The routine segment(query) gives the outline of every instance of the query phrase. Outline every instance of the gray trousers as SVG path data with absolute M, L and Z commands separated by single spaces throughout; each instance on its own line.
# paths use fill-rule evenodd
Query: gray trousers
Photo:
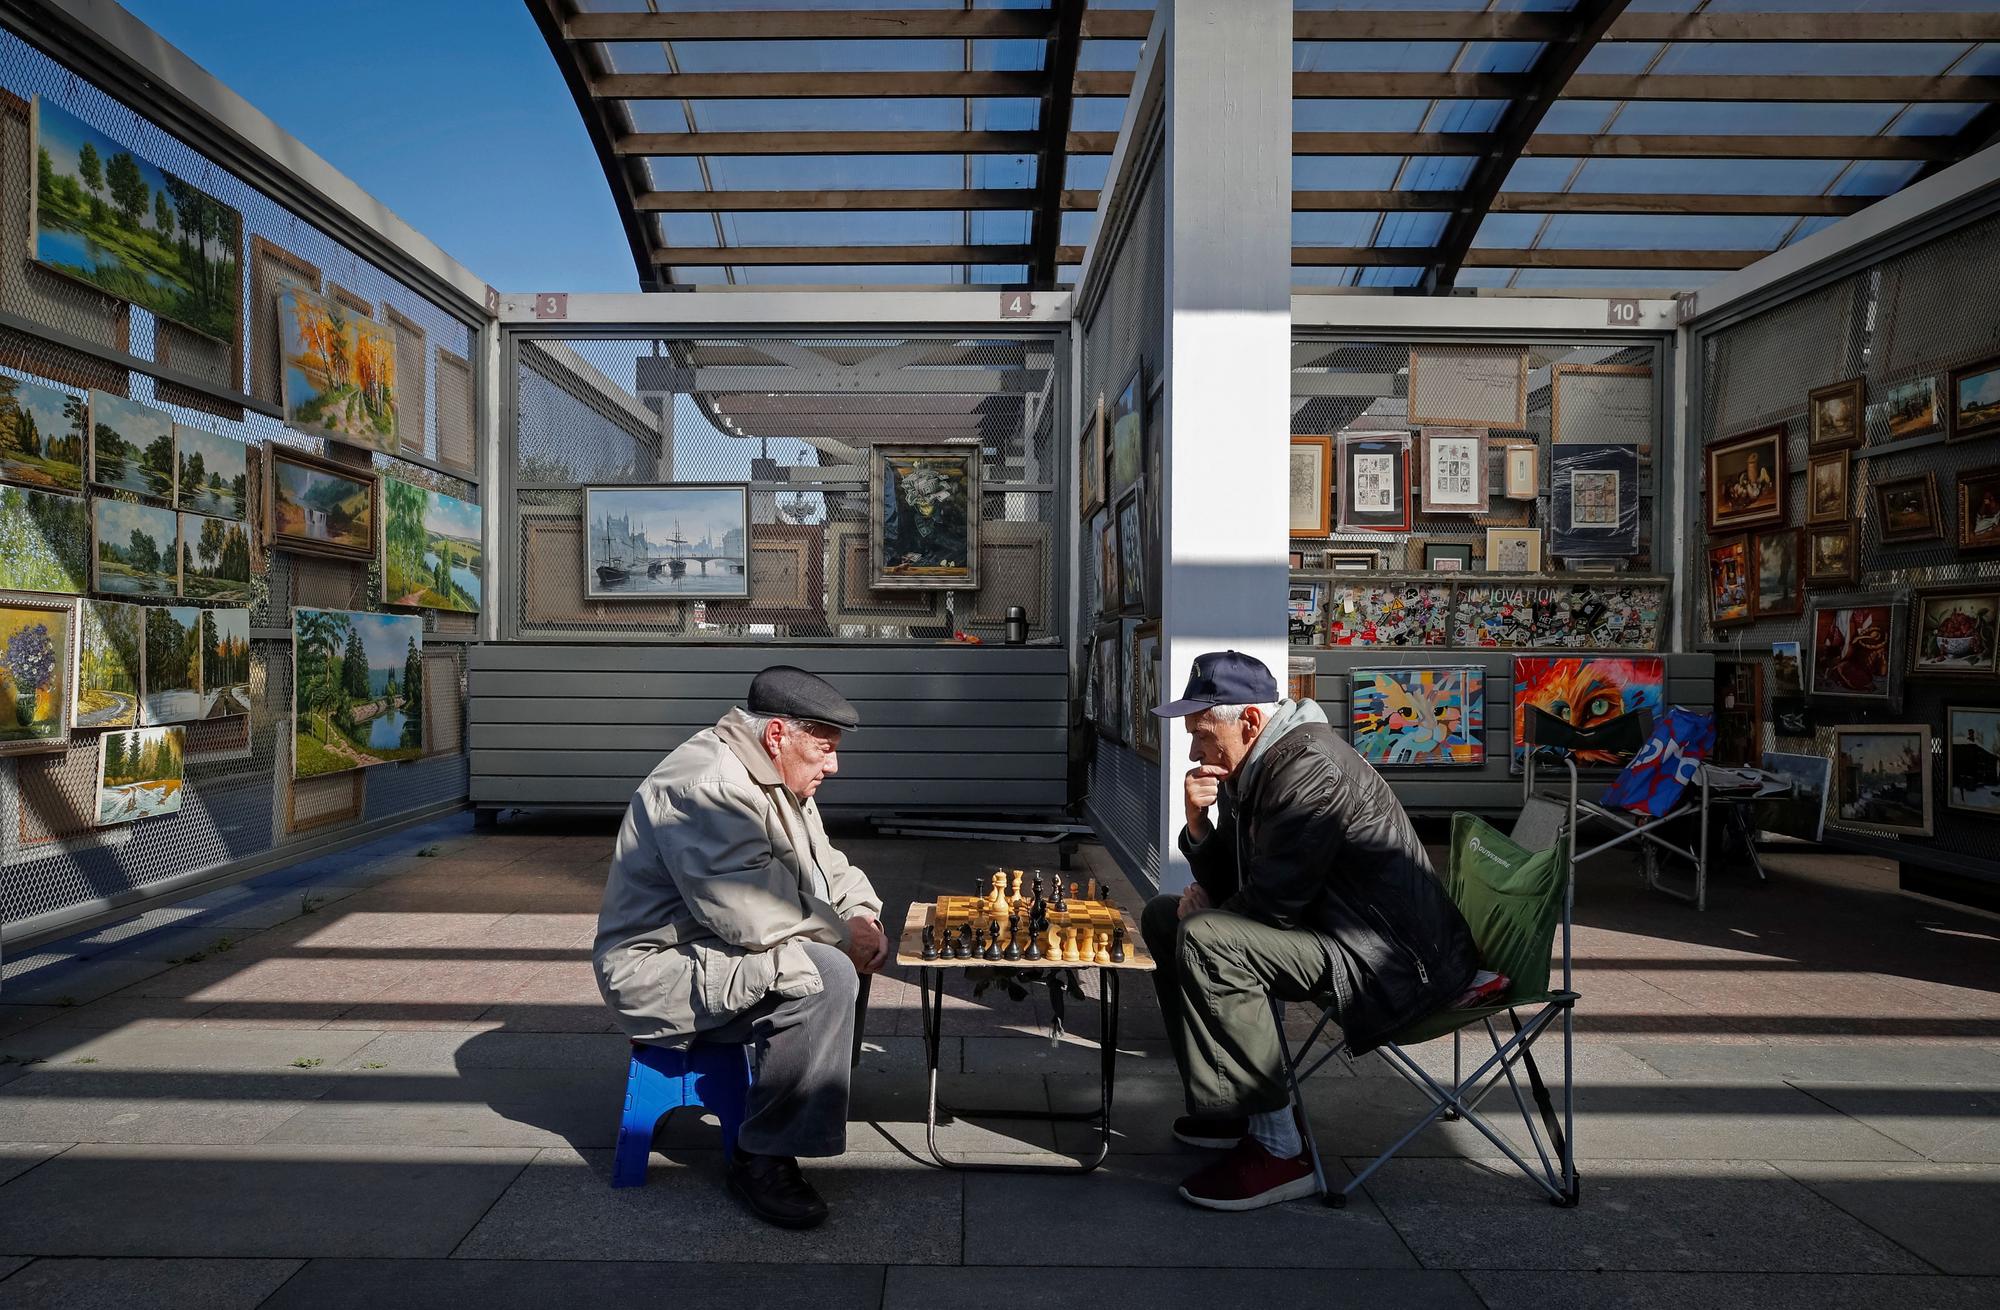
M 1192 1115 L 1231 1117 L 1280 1110 L 1290 1103 L 1283 1060 L 1270 999 L 1335 1004 L 1352 995 L 1352 983 L 1320 935 L 1305 929 L 1279 929 L 1239 914 L 1209 909 L 1179 920 L 1177 895 L 1162 895 L 1149 902 L 1142 913 L 1141 932 L 1156 963 L 1153 979 Z
M 751 1081 L 746 1114 L 738 1136 L 737 1148 L 750 1154 L 804 1157 L 836 1156 L 844 1153 L 858 978 L 853 964 L 842 950 L 814 941 L 802 943 L 824 982 L 821 992 L 796 999 L 769 998 L 720 1026 L 701 1033 L 701 1041 L 742 1042 L 750 1046 Z

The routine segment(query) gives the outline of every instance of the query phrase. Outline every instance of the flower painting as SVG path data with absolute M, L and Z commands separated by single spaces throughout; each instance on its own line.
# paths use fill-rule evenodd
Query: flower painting
M 81 490 L 88 429 L 88 401 L 39 382 L 0 375 L 0 480 L 73 493 Z
M 58 749 L 65 741 L 70 648 L 69 616 L 67 605 L 11 603 L 0 606 L 0 754 Z
M 981 454 L 977 444 L 880 445 L 871 448 L 872 588 L 976 589 L 979 585 L 978 566 Z
M 9 486 L 0 486 L 0 590 L 81 593 L 90 589 L 91 519 L 89 503 L 80 498 Z
M 399 444 L 396 385 L 395 330 L 360 314 L 333 298 L 319 296 L 300 288 L 286 288 L 277 294 L 284 420 L 300 430 L 394 455 Z

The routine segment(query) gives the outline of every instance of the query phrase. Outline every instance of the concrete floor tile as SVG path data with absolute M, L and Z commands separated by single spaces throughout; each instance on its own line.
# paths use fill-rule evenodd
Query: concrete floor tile
M 2000 1248 L 1992 1239 L 2000 1227 L 2000 1167 L 1970 1164 L 1803 1163 L 1781 1160 L 1777 1167 L 1840 1209 L 1950 1275 L 2000 1275 Z
M 1790 1156 L 1803 1159 L 1858 1160 L 1908 1160 L 1918 1155 L 1909 1146 L 1799 1090 L 1785 1085 L 1736 1086 L 1673 1081 L 1579 1086 L 1576 1093 L 1577 1152 L 1584 1160 L 1720 1160 Z M 1525 1152 L 1532 1148 L 1517 1109 L 1504 1085 L 1481 1106 L 1488 1119 Z
M 1816 1083 L 1855 1082 L 1892 1086 L 1907 1082 L 1928 1085 L 1961 1083 L 2000 1088 L 2000 1048 L 1988 1043 L 1956 1041 L 1919 1046 L 1911 1043 L 1855 1041 L 1840 1044 L 1759 1042 L 1751 1046 L 1719 1046 L 1712 1043 L 1626 1040 L 1619 1043 L 1627 1052 L 1669 1077 L 1705 1081 L 1795 1081 Z
M 724 1187 L 720 1151 L 684 1152 L 684 1164 L 654 1158 L 644 1188 L 612 1189 L 609 1185 L 611 1151 L 543 1150 L 454 1253 L 463 1258 L 628 1260 L 638 1254 L 655 1259 L 768 1261 L 781 1252 L 785 1262 L 951 1264 L 961 1259 L 961 1177 L 886 1153 L 853 1154 L 833 1160 L 804 1162 L 806 1174 L 827 1201 L 832 1215 L 818 1230 L 779 1234 L 729 1197 Z
M 606 1076 L 622 1080 L 630 1060 L 630 1043 L 615 1034 L 521 1033 L 487 1030 L 471 1032 L 390 1032 L 377 1037 L 340 1064 L 343 1069 L 359 1069 L 369 1065 L 382 1065 L 386 1071 L 403 1073 L 485 1069 L 533 1069 L 570 1072 L 580 1080 L 596 1080 Z
M 1360 1269 L 1345 1271 L 1334 1281 L 1319 1271 L 1296 1269 L 1081 1269 L 1061 1261 L 1061 1250 L 1029 1257 L 1059 1261 L 1051 1268 L 1009 1262 L 1006 1266 L 953 1269 L 890 1268 L 882 1310 L 931 1310 L 964 1302 L 970 1289 L 976 1302 L 1022 1310 L 1064 1310 L 1082 1304 L 1106 1307 L 1145 1307 L 1149 1310 L 1210 1310 L 1214 1307 L 1252 1305 L 1374 1308 L 1389 1305 L 1419 1310 L 1478 1310 L 1482 1303 L 1459 1275 L 1450 1272 L 1403 1269 Z
M 877 1310 L 882 1292 L 883 1270 L 863 1265 L 724 1264 L 641 1261 L 647 1250 L 628 1252 L 628 1262 L 484 1260 L 366 1260 L 324 1259 L 312 1261 L 264 1305 L 264 1310 L 346 1310 L 354 1306 L 475 1306 L 482 1310 L 542 1310 L 554 1306 L 617 1306 L 640 1300 L 686 1310 Z M 670 1232 L 652 1234 L 652 1244 L 676 1241 Z
M 0 1005 L 0 1039 L 37 1026 L 60 1015 L 64 1007 L 7 1003 Z
M 101 1032 L 44 1027 L 0 1042 L 0 1049 L 17 1056 L 43 1057 L 51 1068 L 84 1060 L 104 1071 L 119 1069 L 152 1069 L 173 1071 L 283 1069 L 308 1058 L 330 1066 L 345 1060 L 373 1040 L 375 1034 L 360 1032 L 330 1032 L 320 1028 L 236 1030 L 232 1029 L 140 1026 Z
M 1100 1067 L 1100 1047 L 1070 1035 L 1052 1042 L 1044 1032 L 1010 1037 L 967 1036 L 964 1040 L 964 1066 L 967 1073 L 992 1074 L 1031 1073 L 1082 1073 L 1095 1076 Z M 1117 1061 L 1118 1076 L 1164 1076 L 1176 1072 L 1172 1057 L 1164 1039 L 1125 1039 L 1121 1033 Z
M 325 1082 L 302 1070 L 293 1075 L 236 1071 L 110 1070 L 53 1064 L 35 1067 L 29 1075 L 0 1088 L 0 1137 L 23 1140 L 208 1145 L 256 1142 L 325 1091 Z
M 74 1142 L 12 1142 L 0 1141 L 0 1185 L 68 1149 Z
M 1254 1219 L 1192 1207 L 1177 1195 L 1179 1183 L 1207 1162 L 1189 1155 L 1114 1155 L 1103 1167 L 1085 1176 L 996 1174 L 965 1175 L 966 1261 L 973 1264 L 1008 1264 L 1042 1257 L 1035 1232 L 1053 1233 L 1056 1259 L 1065 1266 L 1136 1266 L 1144 1268 L 1415 1268 L 1409 1250 L 1365 1198 L 1341 1211 L 1310 1198 L 1259 1211 Z M 1078 1279 L 1077 1268 L 1053 1276 Z M 1334 1162 L 1334 1176 L 1344 1182 L 1344 1171 Z
M 192 1014 L 206 1007 L 192 1006 L 177 998 L 132 996 L 120 991 L 83 1006 L 62 1009 L 43 1026 L 52 1029 L 112 1030 L 133 1027 L 152 1027 L 171 1028 L 185 1026 Z
M 46 1005 L 61 1008 L 85 1004 L 166 972 L 173 967 L 163 961 L 134 958 L 115 958 L 102 960 L 83 960 L 37 969 L 8 980 L 5 997 L 9 1005 L 29 1006 Z
M 85 1305 L 95 1310 L 252 1310 L 303 1266 L 304 1261 L 257 1259 L 94 1259 L 61 1258 L 40 1260 L 0 1285 L 0 1310 L 65 1310 Z
M 1637 1269 L 1663 1271 L 1876 1273 L 1930 1272 L 1924 1263 L 1774 1167 L 1757 1161 L 1604 1162 L 1581 1170 L 1582 1201 L 1575 1209 L 1558 1209 L 1508 1162 L 1497 1157 L 1489 1160 L 1394 1159 L 1368 1181 L 1367 1190 L 1425 1267 L 1462 1269 Z
M 260 1138 L 263 1143 L 352 1146 L 529 1147 L 572 1146 L 580 1149 L 615 1146 L 624 1085 L 615 1073 L 582 1074 L 571 1070 L 515 1069 L 475 1069 L 443 1073 L 345 1072 L 323 1077 L 326 1093 Z
M 1861 1122 L 1931 1160 L 1942 1162 L 2000 1164 L 2000 1092 L 1968 1087 L 1801 1083 L 1799 1088 L 1834 1109 Z
M 1473 1271 L 1464 1276 L 1491 1310 L 1736 1310 L 1747 1305 L 1766 1310 L 1974 1310 L 2000 1301 L 2000 1281 L 1919 1275 L 1846 1275 Z
M 441 1256 L 448 1255 L 534 1156 L 524 1149 L 425 1149 L 131 1146 L 86 1144 L 9 1183 L 0 1212 L 0 1249 L 23 1254 L 180 1257 Z
M 920 1068 L 892 1074 L 874 1074 L 857 1077 L 851 1088 L 849 1150 L 855 1152 L 897 1150 L 929 1160 L 925 1123 L 928 1093 L 927 1079 Z M 1048 1153 L 1057 1147 L 1053 1126 L 1045 1119 L 1019 1119 L 956 1115 L 938 1124 L 938 1147 L 953 1158 Z M 1003 1081 L 960 1074 L 939 1076 L 939 1100 L 945 1114 L 956 1104 L 990 1110 L 1046 1112 L 1048 1099 L 1038 1080 Z

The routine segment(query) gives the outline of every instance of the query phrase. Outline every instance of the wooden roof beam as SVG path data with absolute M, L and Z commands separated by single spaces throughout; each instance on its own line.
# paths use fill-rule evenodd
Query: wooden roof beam
M 1683 214 L 1781 216 L 1847 216 L 1862 210 L 1877 197 L 1655 193 L 1516 192 L 1502 191 L 1493 198 L 1490 212 L 1568 214 Z M 1450 212 L 1465 204 L 1463 192 L 1404 190 L 1380 191 L 1300 191 L 1293 191 L 1293 212 Z
M 759 10 L 692 12 L 573 13 L 563 23 L 564 34 L 570 41 L 671 41 L 947 39 L 1047 39 L 1053 28 L 1052 15 L 1046 11 L 1018 9 L 940 9 L 879 10 Z
M 937 70 L 925 71 L 678 73 L 606 74 L 591 80 L 592 94 L 605 99 L 674 99 L 859 98 L 874 99 L 992 97 L 1038 99 L 1046 81 L 1041 72 Z
M 1040 123 L 1043 140 L 1037 159 L 1035 214 L 1033 236 L 1034 256 L 1029 276 L 1037 286 L 1053 286 L 1063 210 L 1062 194 L 1066 171 L 1066 146 L 1071 122 L 1086 0 L 1056 0 L 1052 8 L 1057 22 L 1047 41 L 1044 62 L 1048 81 L 1040 104 Z
M 780 132 L 728 132 L 628 133 L 615 142 L 618 155 L 673 157 L 703 155 L 718 156 L 741 155 L 776 156 L 895 154 L 1035 154 L 1041 139 L 1036 132 L 958 131 L 899 132 L 892 131 Z
M 680 247 L 656 250 L 652 257 L 657 264 L 687 267 L 706 266 L 899 265 L 924 264 L 1029 264 L 1033 249 L 1025 245 L 914 245 Z
M 1575 269 L 1734 271 L 1769 255 L 1769 251 L 1708 250 L 1704 251 L 1582 249 L 1514 249 L 1480 248 L 1467 252 L 1461 262 L 1464 267 L 1523 267 Z M 1437 247 L 1350 247 L 1304 246 L 1293 249 L 1294 267 L 1429 267 L 1438 262 L 1443 252 Z
M 1031 210 L 1037 194 L 1026 188 L 998 189 L 770 190 L 660 191 L 641 192 L 635 199 L 636 207 L 643 212 L 686 213 L 741 212 Z
M 1848 159 L 1888 159 L 1925 160 L 1958 158 L 1949 138 L 1934 136 L 1834 136 L 1590 134 L 1537 134 L 1520 150 L 1523 155 L 1552 157 Z M 1295 132 L 1292 153 L 1311 156 L 1378 155 L 1473 156 L 1486 154 L 1497 147 L 1497 139 L 1485 134 Z

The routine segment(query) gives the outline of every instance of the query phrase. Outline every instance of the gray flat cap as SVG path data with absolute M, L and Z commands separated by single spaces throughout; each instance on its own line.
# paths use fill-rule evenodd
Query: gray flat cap
M 754 678 L 750 686 L 746 708 L 752 714 L 791 717 L 824 724 L 843 729 L 856 728 L 860 722 L 858 713 L 851 703 L 824 679 L 795 666 L 777 665 L 765 669 Z

